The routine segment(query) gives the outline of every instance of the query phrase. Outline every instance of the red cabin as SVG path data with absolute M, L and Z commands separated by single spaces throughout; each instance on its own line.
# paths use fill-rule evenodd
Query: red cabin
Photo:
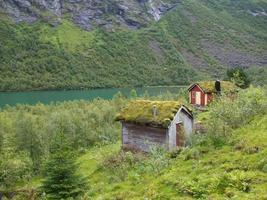
M 189 91 L 189 100 L 190 104 L 194 105 L 205 106 L 210 102 L 211 102 L 213 97 L 212 93 L 208 92 L 206 92 L 201 88 L 199 84 L 194 84 L 188 89 Z
M 203 82 L 198 82 L 191 85 L 190 86 L 188 89 L 189 93 L 189 102 L 191 105 L 204 106 L 208 105 L 213 99 L 214 98 L 214 94 L 226 93 L 233 93 L 237 91 L 237 87 L 232 83 L 227 81 L 215 81 L 217 82 L 209 81 L 201 81 Z

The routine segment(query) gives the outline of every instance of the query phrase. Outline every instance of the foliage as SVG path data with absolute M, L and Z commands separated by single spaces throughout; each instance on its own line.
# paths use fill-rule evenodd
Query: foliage
M 70 148 L 71 148 L 70 144 L 67 139 L 63 131 L 58 133 L 55 137 L 55 139 L 51 148 L 51 154 L 46 164 L 45 173 L 45 178 L 43 182 L 42 189 L 47 197 L 50 199 L 71 199 L 76 198 L 81 195 L 84 191 L 85 185 L 86 184 L 85 180 L 78 175 L 76 171 L 77 167 L 75 162 L 75 158 Z
M 103 160 L 100 161 L 99 168 L 101 170 L 109 172 L 109 176 L 111 176 L 111 182 L 117 182 L 124 181 L 128 177 L 134 182 L 138 183 L 140 179 L 141 174 L 148 173 L 159 175 L 163 169 L 169 166 L 170 162 L 170 157 L 168 153 L 163 148 L 156 146 L 152 146 L 150 150 L 147 155 L 141 152 L 137 152 L 133 153 L 131 151 L 123 152 L 125 151 L 120 151 L 111 155 L 106 155 L 102 156 Z
M 118 107 L 125 105 L 126 100 L 119 93 L 112 101 L 97 100 L 90 102 L 80 101 L 68 102 L 46 105 L 7 107 L 0 112 L 0 134 L 3 138 L 0 156 L 8 152 L 8 148 L 13 151 L 7 159 L 0 159 L 0 178 L 2 183 L 3 166 L 7 166 L 10 159 L 19 159 L 21 164 L 9 179 L 13 181 L 7 190 L 29 186 L 23 182 L 32 176 L 32 169 L 33 163 L 30 156 L 30 150 L 28 140 L 24 147 L 18 138 L 18 125 L 28 132 L 23 138 L 28 138 L 28 134 L 36 133 L 43 140 L 38 140 L 46 150 L 41 151 L 46 162 L 54 138 L 64 131 L 64 135 L 69 142 L 68 147 L 72 150 L 80 150 L 74 152 L 77 157 L 76 170 L 87 177 L 88 185 L 83 199 L 179 199 L 235 199 L 239 200 L 248 199 L 256 199 L 263 200 L 267 198 L 266 194 L 267 180 L 266 172 L 267 160 L 267 138 L 266 89 L 251 87 L 249 89 L 241 90 L 233 100 L 223 96 L 208 108 L 213 112 L 206 112 L 203 121 L 207 124 L 212 123 L 216 124 L 211 116 L 217 116 L 223 122 L 229 131 L 223 132 L 220 138 L 225 140 L 218 146 L 210 145 L 209 140 L 213 140 L 210 134 L 220 130 L 221 124 L 214 126 L 213 132 L 209 131 L 200 137 L 198 142 L 193 142 L 193 146 L 177 150 L 177 152 L 167 153 L 161 149 L 152 148 L 150 154 L 138 154 L 122 151 L 119 140 L 119 127 L 113 120 Z M 85 138 L 94 133 L 102 134 L 106 122 L 112 131 L 107 134 L 111 140 L 104 137 L 97 137 L 88 144 L 77 140 L 80 130 Z M 161 99 L 170 100 L 178 100 L 177 95 L 168 95 L 150 98 L 157 101 Z M 36 187 L 40 174 L 29 184 Z M 92 123 L 91 118 L 98 119 L 97 123 Z M 76 130 L 74 120 L 81 128 Z M 29 120 L 29 124 L 23 121 L 24 117 Z M 88 126 L 82 126 L 88 121 Z M 93 132 L 87 127 L 92 127 Z M 119 106 L 114 102 L 120 102 Z M 37 128 L 33 125 L 31 123 L 36 124 Z M 90 113 L 88 117 L 85 113 Z
M 230 80 L 238 86 L 238 87 L 243 88 L 247 88 L 249 86 L 250 82 L 248 76 L 244 70 L 242 70 L 244 69 L 240 67 L 237 67 L 227 70 L 227 76 L 229 80 Z
M 170 11 L 157 23 L 152 23 L 146 28 L 135 30 L 127 30 L 120 28 L 113 30 L 97 28 L 90 32 L 83 31 L 62 16 L 62 22 L 57 27 L 53 27 L 41 20 L 30 25 L 24 23 L 16 24 L 9 21 L 5 16 L 1 15 L 0 24 L 0 91 L 6 91 L 39 90 L 96 88 L 153 85 L 180 85 L 188 84 L 193 81 L 217 76 L 222 77 L 226 70 L 227 61 L 219 61 L 218 55 L 213 55 L 221 46 L 227 50 L 238 52 L 243 56 L 243 52 L 256 58 L 266 53 L 266 17 L 255 17 L 247 13 L 248 10 L 260 10 L 267 7 L 263 0 L 231 1 L 224 0 L 216 2 L 208 0 L 203 1 L 193 0 L 179 1 L 178 6 Z
M 2 136 L 0 153 L 1 159 L 1 182 L 7 187 L 15 186 L 19 183 L 27 180 L 34 175 L 40 175 L 46 161 L 49 156 L 51 145 L 58 132 L 63 131 L 70 142 L 70 148 L 76 152 L 81 153 L 93 146 L 99 146 L 117 141 L 119 137 L 119 124 L 114 122 L 115 115 L 117 111 L 115 104 L 120 101 L 122 106 L 125 99 L 116 98 L 110 101 L 100 100 L 95 100 L 91 102 L 81 101 L 54 103 L 47 105 L 39 104 L 34 106 L 26 105 L 18 105 L 14 107 L 7 107 L 0 112 L 0 135 Z
M 245 70 L 246 74 L 247 74 L 249 79 L 253 85 L 258 85 L 262 86 L 267 85 L 267 78 L 266 80 L 267 74 L 267 66 L 260 67 L 254 66 L 252 67 L 251 67 Z
M 14 121 L 16 146 L 18 151 L 27 152 L 33 164 L 34 171 L 38 171 L 40 169 L 43 157 L 45 148 L 42 148 L 43 143 L 42 139 L 36 130 L 38 130 L 38 123 L 40 123 L 38 118 L 37 118 L 33 115 L 27 113 L 23 114 L 24 113 L 19 113 L 17 117 L 21 120 Z
M 182 105 L 186 105 L 189 108 L 190 107 L 188 101 L 188 92 L 187 88 L 182 88 L 180 89 L 179 90 L 179 91 L 174 93 L 172 92 L 167 91 L 166 93 L 162 93 L 158 95 L 155 97 L 150 97 L 149 99 L 153 100 L 170 101 L 177 101 L 181 103 Z
M 114 181 L 122 181 L 126 178 L 125 173 L 131 169 L 131 168 L 136 167 L 136 163 L 140 160 L 142 155 L 134 155 L 130 152 L 125 152 L 121 151 L 119 152 L 109 156 L 105 156 L 106 158 L 101 162 L 99 166 L 102 169 L 107 170 L 112 174 L 116 176 L 116 178 L 112 180 Z
M 0 190 L 6 190 L 8 191 L 16 188 L 17 184 L 18 183 L 31 180 L 32 174 L 32 163 L 27 154 L 23 153 L 15 153 L 12 149 L 8 148 L 7 148 L 1 153 L 0 154 Z
M 215 112 L 221 111 L 222 118 L 228 121 L 230 127 L 224 139 L 223 146 L 215 148 L 207 142 L 211 135 L 200 137 L 201 141 L 187 148 L 178 151 L 174 157 L 172 152 L 170 157 L 159 149 L 153 151 L 149 154 L 141 157 L 137 154 L 117 152 L 108 155 L 105 153 L 102 158 L 98 160 L 101 167 L 97 169 L 91 174 L 90 181 L 90 185 L 93 185 L 88 194 L 93 198 L 100 198 L 107 199 L 111 198 L 134 199 L 140 199 L 144 198 L 155 199 L 227 199 L 231 198 L 238 199 L 266 199 L 266 158 L 267 154 L 266 147 L 266 124 L 266 98 L 264 89 L 252 87 L 246 90 L 241 90 L 234 100 L 223 96 L 219 107 L 219 102 L 215 102 L 209 109 Z M 211 120 L 210 116 L 211 112 L 206 112 L 207 115 L 205 120 L 207 123 Z M 232 119 L 227 116 L 232 116 L 233 112 L 238 115 Z M 113 151 L 113 147 L 105 147 Z M 86 165 L 82 167 L 86 170 Z
M 105 154 L 98 161 L 101 167 L 95 170 L 91 175 L 89 180 L 91 187 L 88 194 L 91 198 L 96 199 L 100 198 L 105 199 L 115 198 L 130 199 L 141 199 L 143 198 L 154 199 L 228 199 L 233 198 L 238 200 L 247 199 L 266 199 L 266 174 L 265 170 L 267 152 L 266 139 L 267 135 L 266 128 L 266 115 L 259 115 L 243 127 L 234 129 L 226 144 L 221 148 L 214 149 L 212 146 L 207 145 L 191 147 L 180 151 L 175 157 L 168 157 L 166 153 L 157 150 L 153 153 L 140 157 L 140 154 L 122 153 L 117 148 L 117 152 L 110 155 Z M 252 153 L 246 150 L 257 146 L 259 150 Z M 113 152 L 114 146 L 105 147 Z M 90 153 L 83 157 L 85 158 L 90 157 Z M 100 147 L 99 151 L 103 151 Z M 83 166 L 85 170 L 87 166 Z
M 142 164 L 146 166 L 146 170 L 148 173 L 152 173 L 156 175 L 159 175 L 162 171 L 163 170 L 168 167 L 170 163 L 169 164 L 170 160 L 169 157 L 167 153 L 163 148 L 155 146 L 153 146 L 150 148 L 149 155 L 149 159 L 144 163 Z
M 236 97 L 232 97 L 224 96 L 219 99 L 212 104 L 209 109 L 209 115 L 207 120 L 206 127 L 208 133 L 213 142 L 219 144 L 224 141 L 226 141 L 228 137 L 231 133 L 231 129 L 234 129 L 242 126 L 248 123 L 256 115 L 260 113 L 265 113 L 267 108 L 266 95 L 266 91 L 260 88 L 250 87 L 249 89 L 245 90 L 239 92 Z
M 17 25 L 4 21 L 0 21 L 0 36 L 6 39 L 1 41 L 1 47 L 0 51 L 1 59 L 0 91 L 9 91 L 69 89 L 100 88 L 151 85 L 176 85 L 188 83 L 194 78 L 198 76 L 194 70 L 186 65 L 179 57 L 169 54 L 169 50 L 163 51 L 164 59 L 159 63 L 157 55 L 153 54 L 149 45 L 151 41 L 157 41 L 157 35 L 154 35 L 152 30 L 150 34 L 146 34 L 146 30 L 141 30 L 136 32 L 128 31 L 120 31 L 113 33 L 99 29 L 95 30 L 93 33 L 80 30 L 77 35 L 77 27 L 65 22 L 57 28 L 56 33 L 53 32 L 53 28 L 39 22 L 33 25 L 21 24 Z M 161 36 L 162 41 L 158 45 L 165 43 L 169 39 Z M 68 32 L 75 32 L 72 39 L 68 37 Z M 67 34 L 63 34 L 61 26 L 65 27 Z M 60 37 L 59 41 L 54 39 Z M 168 67 L 168 71 L 163 69 Z

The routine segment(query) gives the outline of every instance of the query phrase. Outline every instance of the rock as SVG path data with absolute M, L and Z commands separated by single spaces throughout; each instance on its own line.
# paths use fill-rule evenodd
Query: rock
M 146 24 L 151 22 L 153 19 L 157 21 L 167 12 L 178 4 L 169 4 L 159 0 L 92 0 L 17 0 L 6 0 L 0 2 L 0 10 L 8 15 L 16 22 L 26 22 L 31 23 L 39 19 L 43 19 L 55 26 L 60 23 L 62 16 L 68 16 L 67 18 L 73 21 L 73 23 L 86 30 L 90 30 L 96 26 L 102 26 L 108 28 L 112 28 L 117 26 L 117 23 L 122 26 L 127 27 L 130 29 L 137 29 L 146 26 Z
M 31 7 L 31 3 L 27 1 L 23 0 L 15 0 L 13 1 L 16 6 L 17 4 L 19 8 L 20 7 L 22 9 L 26 9 L 30 7 Z
M 247 12 L 255 17 L 258 16 L 267 16 L 267 12 L 264 10 L 248 10 Z
M 162 15 L 163 15 L 168 11 L 174 8 L 178 5 L 179 1 L 176 2 L 178 3 L 173 4 L 169 4 L 162 2 L 164 1 L 156 0 L 149 0 L 148 3 L 148 4 L 150 8 L 148 11 L 152 16 L 153 14 L 154 19 L 157 21 L 159 21 Z

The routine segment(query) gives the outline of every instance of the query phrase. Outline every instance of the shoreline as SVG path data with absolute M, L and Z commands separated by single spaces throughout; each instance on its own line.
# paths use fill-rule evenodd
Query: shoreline
M 147 86 L 127 87 L 105 87 L 89 88 L 71 89 L 48 89 L 24 90 L 12 90 L 0 91 L 0 93 L 23 93 L 40 92 L 53 92 L 70 91 L 83 91 L 98 90 L 102 90 L 115 89 L 119 90 L 120 89 L 133 89 L 150 88 L 159 88 L 168 87 L 173 88 L 175 87 L 180 88 L 184 88 L 190 86 L 188 85 L 158 85 L 156 86 Z

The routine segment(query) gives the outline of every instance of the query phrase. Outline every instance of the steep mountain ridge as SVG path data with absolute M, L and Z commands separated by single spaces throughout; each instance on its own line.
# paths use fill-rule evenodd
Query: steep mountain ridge
M 252 67 L 258 70 L 253 74 L 263 74 L 260 69 L 266 69 L 267 63 L 267 17 L 264 13 L 267 9 L 267 0 L 250 0 L 246 1 L 236 0 L 223 0 L 219 1 L 209 0 L 151 1 L 91 1 L 87 0 L 75 1 L 64 1 L 63 9 L 58 16 L 41 6 L 34 7 L 32 2 L 58 2 L 52 1 L 5 0 L 0 2 L 1 6 L 0 25 L 0 91 L 13 90 L 68 89 L 157 85 L 163 85 L 186 84 L 196 79 L 211 78 L 222 78 L 228 67 L 241 66 L 246 68 Z M 74 19 L 77 13 L 90 7 L 96 10 L 87 10 L 93 17 L 87 21 L 78 18 L 76 23 Z M 27 6 L 35 12 L 27 12 L 20 7 L 14 6 L 11 2 L 30 2 L 32 6 Z M 31 21 L 25 20 L 21 15 L 36 17 Z M 125 11 L 120 12 L 119 6 Z M 73 6 L 67 7 L 68 2 Z M 19 9 L 18 15 L 14 10 Z M 28 13 L 40 13 L 31 15 Z M 12 8 L 8 10 L 7 5 Z
M 125 26 L 129 28 L 138 28 L 146 26 L 150 22 L 154 20 L 158 21 L 165 12 L 176 6 L 176 2 L 170 2 L 158 0 L 117 0 L 68 0 L 64 1 L 60 0 L 7 0 L 0 3 L 0 6 L 4 12 L 10 16 L 17 22 L 26 22 L 31 23 L 39 19 L 43 19 L 55 25 L 59 23 L 63 18 L 67 18 L 80 27 L 87 30 L 91 30 L 95 26 L 102 26 L 107 28 L 111 28 L 117 24 L 121 26 Z

